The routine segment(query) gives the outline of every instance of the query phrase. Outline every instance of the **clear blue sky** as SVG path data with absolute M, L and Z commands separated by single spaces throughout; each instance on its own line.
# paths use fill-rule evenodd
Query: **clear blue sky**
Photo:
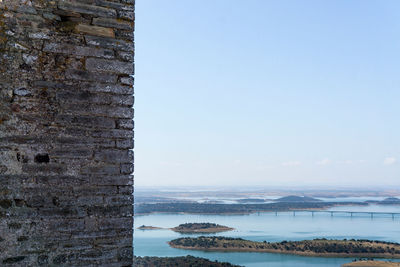
M 337 0 L 333 1 L 301 0 L 136 0 L 135 107 L 135 184 L 140 186 L 169 185 L 240 185 L 349 186 L 400 185 L 400 0 Z

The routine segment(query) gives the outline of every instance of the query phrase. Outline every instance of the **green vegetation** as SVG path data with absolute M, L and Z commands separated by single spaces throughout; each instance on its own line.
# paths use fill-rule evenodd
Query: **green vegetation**
M 262 242 L 257 242 L 246 240 L 240 238 L 218 237 L 206 237 L 202 236 L 197 238 L 181 238 L 173 240 L 169 242 L 170 246 L 176 248 L 199 250 L 220 251 L 253 251 L 258 252 L 281 253 L 294 254 L 308 256 L 339 257 L 371 257 L 394 258 L 400 258 L 400 244 L 396 243 L 378 241 L 364 240 L 337 240 L 319 239 L 299 241 L 286 241 L 270 243 L 266 241 Z
M 213 233 L 227 231 L 233 230 L 233 228 L 231 228 L 213 223 L 185 223 L 171 229 L 171 230 L 182 233 Z
M 141 267 L 178 267 L 176 266 L 183 267 L 195 267 L 199 266 L 204 267 L 241 267 L 237 265 L 233 265 L 229 263 L 214 261 L 215 262 L 202 258 L 190 256 L 184 257 L 135 257 L 134 262 L 134 266 Z

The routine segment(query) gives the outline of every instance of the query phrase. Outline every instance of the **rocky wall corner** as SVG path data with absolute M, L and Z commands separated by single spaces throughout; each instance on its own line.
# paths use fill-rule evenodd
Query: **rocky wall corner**
M 134 0 L 0 0 L 0 266 L 133 266 L 133 116 Z

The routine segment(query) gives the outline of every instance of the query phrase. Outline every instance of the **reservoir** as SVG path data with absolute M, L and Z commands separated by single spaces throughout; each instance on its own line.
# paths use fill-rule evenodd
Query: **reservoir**
M 400 214 L 393 219 L 391 215 L 376 215 L 372 218 L 367 214 L 361 214 L 351 217 L 347 214 L 336 213 L 332 217 L 330 213 L 315 213 L 313 217 L 309 212 L 296 212 L 295 217 L 292 212 L 281 212 L 277 214 L 265 212 L 246 215 L 204 215 L 182 214 L 155 214 L 135 216 L 135 228 L 144 225 L 148 225 L 166 228 L 171 228 L 183 223 L 204 222 L 215 223 L 235 228 L 233 231 L 215 234 L 219 236 L 237 237 L 255 241 L 266 241 L 271 242 L 287 240 L 301 240 L 318 238 L 339 239 L 365 239 L 395 242 L 400 242 Z M 167 242 L 176 238 L 188 236 L 194 237 L 199 235 L 191 234 L 181 234 L 168 230 L 139 230 L 135 229 L 134 250 L 136 256 L 150 256 L 169 257 L 190 255 L 252 267 L 262 267 L 266 266 L 275 267 L 339 266 L 344 263 L 350 262 L 352 258 L 331 258 L 309 257 L 279 254 L 248 252 L 209 252 L 182 250 L 169 247 Z M 400 213 L 400 206 L 371 206 L 364 207 L 352 206 L 335 207 L 330 210 L 349 211 L 380 211 Z

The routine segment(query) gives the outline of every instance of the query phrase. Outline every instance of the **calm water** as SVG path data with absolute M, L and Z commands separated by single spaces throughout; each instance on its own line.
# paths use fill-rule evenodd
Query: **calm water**
M 265 213 L 246 215 L 198 215 L 176 214 L 155 214 L 135 217 L 135 227 L 142 225 L 149 225 L 168 228 L 174 227 L 182 223 L 191 222 L 212 222 L 232 227 L 237 230 L 218 234 L 222 236 L 239 237 L 256 241 L 273 241 L 313 239 L 322 237 L 340 239 L 347 238 L 380 240 L 385 241 L 400 242 L 400 215 L 393 220 L 391 216 L 376 216 L 372 219 L 367 215 L 363 215 L 352 217 L 342 214 L 336 214 L 332 217 L 328 214 L 321 213 L 315 214 L 313 218 L 310 213 L 297 213 L 294 217 L 292 212 L 273 214 Z M 266 266 L 275 267 L 338 266 L 345 263 L 352 259 L 305 257 L 288 255 L 261 253 L 246 253 L 189 251 L 171 248 L 166 242 L 173 239 L 186 236 L 169 230 L 135 230 L 135 256 L 179 256 L 192 255 L 220 261 L 225 261 L 249 267 L 262 267 Z M 366 207 L 336 207 L 332 210 L 371 211 L 400 212 L 400 206 L 370 206 Z

